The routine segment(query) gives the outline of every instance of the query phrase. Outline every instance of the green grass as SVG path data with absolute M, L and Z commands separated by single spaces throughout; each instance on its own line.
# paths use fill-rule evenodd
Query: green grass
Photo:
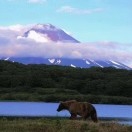
M 132 126 L 122 125 L 119 124 L 115 122 L 107 122 L 99 121 L 99 123 L 93 123 L 92 121 L 74 120 L 65 119 L 47 118 L 10 118 L 0 118 L 0 132 L 131 132 L 132 130 Z
M 75 90 L 66 89 L 56 88 L 43 88 L 39 87 L 33 88 L 29 90 L 29 88 L 28 87 L 24 88 L 23 87 L 21 88 L 12 88 L 11 90 L 8 88 L 0 88 L 0 100 L 3 101 L 7 100 L 18 101 L 35 101 L 52 102 L 59 102 L 61 99 L 62 101 L 75 99 L 79 101 L 87 101 L 92 103 L 105 104 L 132 104 L 132 98 L 128 97 L 117 96 L 99 95 L 94 95 L 87 93 L 89 94 L 82 94 Z

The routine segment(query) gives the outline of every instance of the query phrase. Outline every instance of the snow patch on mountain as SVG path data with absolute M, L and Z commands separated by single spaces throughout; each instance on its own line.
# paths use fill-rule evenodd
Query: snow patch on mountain
M 59 60 L 57 60 L 55 64 L 60 64 L 61 62 L 60 58 Z
M 96 65 L 102 68 L 103 68 L 103 66 L 99 64 L 95 61 L 93 60 L 89 60 L 92 62 Z
M 3 60 L 7 61 L 11 58 L 9 57 L 8 57 Z
M 69 66 L 76 68 L 76 66 L 72 64 Z
M 110 60 L 113 64 L 120 65 L 120 64 L 112 60 Z
M 86 59 L 86 64 L 90 65 L 89 64 L 91 63 L 87 60 Z
M 55 59 L 49 59 L 47 60 L 51 63 L 54 63 L 55 61 Z

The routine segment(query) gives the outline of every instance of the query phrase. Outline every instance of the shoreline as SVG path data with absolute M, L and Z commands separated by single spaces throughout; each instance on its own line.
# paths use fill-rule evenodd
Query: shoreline
M 64 118 L 0 118 L 0 130 L 4 132 L 4 131 L 9 132 L 15 132 L 13 131 L 22 132 L 44 132 L 42 131 L 49 132 L 67 132 L 65 131 L 72 132 L 89 132 L 87 131 L 94 132 L 118 132 L 116 131 L 124 132 L 128 132 L 132 131 L 132 126 L 121 124 L 115 121 L 100 121 L 97 123 L 95 123 L 90 120 L 85 121 L 81 120 L 71 120 Z
M 40 119 L 51 119 L 55 120 L 60 119 L 64 119 L 69 120 L 69 117 L 63 116 L 8 116 L 10 115 L 4 116 L 0 115 L 0 119 L 7 119 L 11 120 L 18 119 L 33 119 L 31 120 Z M 105 123 L 110 122 L 114 122 L 119 124 L 132 126 L 132 118 L 126 118 L 116 117 L 118 118 L 110 117 L 98 117 L 99 122 L 107 122 Z M 83 121 L 81 117 L 79 117 L 75 120 L 79 121 Z M 85 120 L 87 121 L 91 121 L 90 117 L 89 119 Z

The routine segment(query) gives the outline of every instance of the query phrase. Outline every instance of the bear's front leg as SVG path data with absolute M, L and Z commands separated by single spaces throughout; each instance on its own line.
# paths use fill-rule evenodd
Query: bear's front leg
M 73 119 L 71 120 L 76 119 L 77 115 L 73 113 L 71 113 L 70 119 Z

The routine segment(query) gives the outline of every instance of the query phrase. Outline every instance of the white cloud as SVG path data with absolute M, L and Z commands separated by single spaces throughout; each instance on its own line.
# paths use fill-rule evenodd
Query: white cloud
M 48 0 L 28 0 L 29 3 L 43 3 L 47 1 Z
M 62 6 L 61 8 L 56 11 L 59 12 L 69 13 L 78 14 L 90 14 L 103 11 L 103 9 L 102 8 L 88 9 L 80 9 L 69 6 Z
M 37 42 L 33 40 L 28 38 L 28 39 L 25 38 L 17 39 L 17 36 L 21 36 L 29 27 L 30 26 L 19 26 L 22 27 L 22 31 L 16 30 L 10 30 L 13 28 L 9 28 L 13 26 L 8 26 L 10 27 L 0 27 L 0 57 L 5 56 L 5 57 L 14 56 L 26 56 L 45 57 L 52 57 L 50 58 L 56 57 L 75 58 L 92 59 L 96 60 L 100 59 L 105 60 L 113 60 L 121 62 L 128 65 L 132 67 L 132 44 L 125 44 L 113 42 L 109 42 L 103 41 L 105 42 L 81 43 L 69 43 L 65 44 L 60 42 L 58 43 L 52 43 L 54 42 L 48 43 L 47 42 L 43 43 Z M 16 27 L 18 26 L 14 26 L 12 27 Z
M 33 4 L 38 3 L 43 3 L 47 1 L 48 0 L 25 0 L 26 2 L 31 3 L 35 3 Z M 19 1 L 21 0 L 7 0 L 10 2 L 14 2 Z M 24 1 L 24 0 L 23 0 L 23 1 Z
M 46 34 L 43 35 L 39 34 L 38 34 L 34 31 L 30 31 L 28 37 L 29 38 L 35 40 L 37 42 L 48 42 L 49 40 Z

